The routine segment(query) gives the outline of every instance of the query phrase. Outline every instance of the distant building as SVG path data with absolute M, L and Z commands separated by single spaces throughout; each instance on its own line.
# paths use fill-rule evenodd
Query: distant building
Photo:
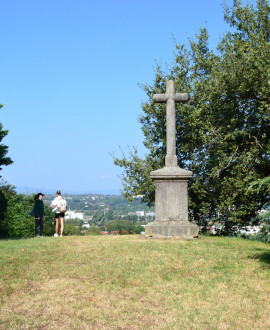
M 74 211 L 69 211 L 71 210 L 67 211 L 66 210 L 65 216 L 65 220 L 69 220 L 76 219 L 84 220 L 84 213 L 78 213 Z
M 136 215 L 140 217 L 142 217 L 146 214 L 145 213 L 144 211 L 136 211 L 135 214 Z

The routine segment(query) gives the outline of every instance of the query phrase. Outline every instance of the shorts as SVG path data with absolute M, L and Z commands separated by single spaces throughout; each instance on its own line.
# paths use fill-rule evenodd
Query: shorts
M 65 214 L 65 212 L 59 212 L 61 213 L 56 213 L 55 216 L 56 219 L 63 218 L 64 218 Z

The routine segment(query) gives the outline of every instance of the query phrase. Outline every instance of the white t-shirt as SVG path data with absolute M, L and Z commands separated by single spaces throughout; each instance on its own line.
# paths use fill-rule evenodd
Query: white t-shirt
M 51 202 L 51 206 L 52 205 L 56 207 L 52 210 L 52 212 L 59 213 L 60 213 L 58 209 L 58 206 L 61 199 L 62 201 L 62 196 L 58 196 Z

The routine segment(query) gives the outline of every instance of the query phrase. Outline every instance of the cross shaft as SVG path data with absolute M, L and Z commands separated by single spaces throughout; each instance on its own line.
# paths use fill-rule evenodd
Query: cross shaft
M 166 94 L 157 94 L 153 95 L 153 101 L 156 103 L 166 103 L 166 136 L 167 152 L 165 160 L 165 166 L 177 166 L 176 145 L 176 130 L 175 107 L 175 102 L 187 102 L 189 97 L 187 93 L 175 93 L 175 88 L 173 79 L 166 82 Z

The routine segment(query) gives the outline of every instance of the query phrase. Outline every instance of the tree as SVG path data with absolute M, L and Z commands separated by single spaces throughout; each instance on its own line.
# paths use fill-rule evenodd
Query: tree
M 5 237 L 9 237 L 10 233 L 9 226 L 10 226 L 7 215 L 8 215 L 9 204 L 13 199 L 14 194 L 16 194 L 15 192 L 15 188 L 2 180 L 1 179 L 0 186 L 0 236 L 1 238 Z
M 6 157 L 8 151 L 8 147 L 2 144 L 0 144 L 0 170 L 2 170 L 2 166 L 6 166 L 12 164 L 13 162 L 10 157 Z M 8 130 L 3 130 L 3 126 L 0 122 L 0 143 L 1 143 L 4 137 L 8 134 Z M 0 104 L 0 109 L 4 106 Z
M 8 238 L 9 237 L 33 237 L 35 234 L 35 222 L 34 218 L 30 216 L 30 212 L 32 208 L 34 201 L 34 196 L 25 196 L 22 194 L 17 194 L 14 187 L 10 185 L 3 181 L 0 186 L 0 190 L 1 202 L 4 201 L 3 206 L 1 203 L 0 233 L 0 237 Z
M 35 237 L 35 218 L 29 215 L 34 204 L 34 195 L 28 196 L 21 194 L 17 194 L 14 187 L 3 181 L 0 184 L 0 238 L 6 238 Z M 48 206 L 44 205 L 45 214 L 44 221 L 44 228 L 43 232 L 44 236 L 51 236 L 55 233 L 54 217 L 51 210 Z
M 224 18 L 231 28 L 220 41 L 215 52 L 209 49 L 208 42 L 209 37 L 206 29 L 202 27 L 195 40 L 189 39 L 189 48 L 176 43 L 174 63 L 165 71 L 157 64 L 153 85 L 142 85 L 149 99 L 142 106 L 143 113 L 139 118 L 144 136 L 144 145 L 149 150 L 144 159 L 139 157 L 136 149 L 130 149 L 128 157 L 122 153 L 122 158 L 114 157 L 114 163 L 122 168 L 123 195 L 131 201 L 134 195 L 144 195 L 143 201 L 150 206 L 154 201 L 154 185 L 149 176 L 150 172 L 164 166 L 166 143 L 165 106 L 161 104 L 154 104 L 152 100 L 153 93 L 165 93 L 165 80 L 174 79 L 177 91 L 189 93 L 191 98 L 188 103 L 176 106 L 176 147 L 179 166 L 193 171 L 193 177 L 189 184 L 189 196 L 190 216 L 197 221 L 213 219 L 230 223 L 245 223 L 255 216 L 256 207 L 265 203 L 267 196 L 263 191 L 247 190 L 252 182 L 270 175 L 269 153 L 270 149 L 269 137 L 270 101 L 270 6 L 267 0 L 258 0 L 256 8 L 239 0 L 234 0 L 233 7 L 224 7 Z

